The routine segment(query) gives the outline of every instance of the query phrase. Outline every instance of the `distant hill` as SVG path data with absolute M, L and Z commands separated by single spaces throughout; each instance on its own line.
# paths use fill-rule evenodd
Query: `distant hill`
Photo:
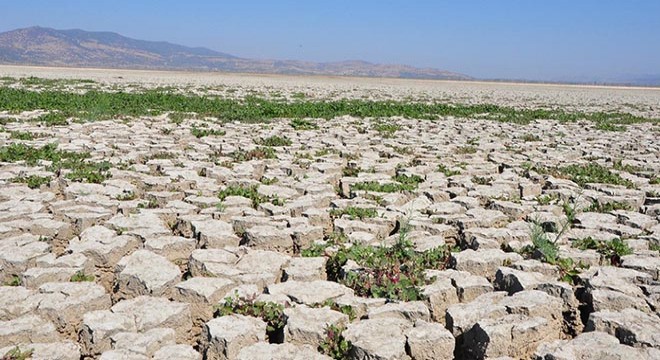
M 420 68 L 404 65 L 375 64 L 363 61 L 349 61 L 320 63 L 314 62 L 290 60 L 264 60 L 240 58 L 232 55 L 200 47 L 194 48 L 168 43 L 132 39 L 112 32 L 90 32 L 82 30 L 58 30 L 40 27 L 32 27 L 0 33 L 0 63 L 29 65 L 142 69 L 195 70 L 259 73 L 385 77 L 404 78 L 467 80 L 469 76 L 442 70 L 427 68 Z

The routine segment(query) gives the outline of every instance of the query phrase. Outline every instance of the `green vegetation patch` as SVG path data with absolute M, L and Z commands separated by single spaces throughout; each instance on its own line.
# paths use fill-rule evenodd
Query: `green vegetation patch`
M 373 128 L 378 132 L 379 132 L 382 137 L 389 138 L 393 137 L 396 132 L 397 131 L 401 129 L 401 126 L 391 123 L 379 122 L 375 124 Z
M 26 141 L 33 140 L 39 138 L 43 138 L 48 136 L 48 134 L 38 133 L 29 132 L 17 131 L 12 131 L 10 134 L 10 139 L 22 140 Z
M 31 359 L 34 350 L 32 349 L 21 350 L 17 345 L 6 353 L 4 355 L 1 360 L 24 360 Z
M 591 249 L 595 250 L 613 266 L 621 266 L 621 256 L 632 254 L 632 250 L 625 241 L 619 238 L 617 238 L 607 241 L 599 241 L 589 237 L 576 240 L 572 243 L 572 247 L 584 250 Z
M 534 171 L 543 175 L 551 175 L 555 177 L 568 179 L 583 187 L 588 183 L 597 183 L 618 185 L 622 185 L 629 188 L 635 188 L 634 184 L 630 181 L 623 178 L 620 175 L 601 165 L 596 163 L 582 164 L 575 164 L 563 167 L 551 167 L 545 168 L 533 165 L 529 163 L 521 165 L 527 174 L 524 176 L 529 176 L 529 171 Z
M 93 282 L 96 278 L 92 275 L 86 275 L 83 270 L 76 272 L 70 279 L 71 282 Z
M 271 147 L 276 147 L 289 146 L 292 144 L 291 140 L 285 137 L 281 137 L 276 135 L 256 141 L 255 142 L 259 145 Z
M 475 146 L 471 145 L 465 145 L 467 146 L 462 146 L 457 148 L 455 151 L 456 154 L 473 154 L 477 152 L 477 148 Z
M 351 342 L 345 339 L 343 335 L 344 327 L 333 325 L 328 325 L 325 329 L 325 337 L 319 346 L 318 351 L 336 360 L 345 360 L 350 358 L 349 354 L 352 348 Z
M 11 183 L 23 183 L 27 184 L 29 188 L 34 189 L 40 188 L 42 185 L 47 184 L 51 181 L 51 177 L 45 176 L 29 175 L 31 176 L 21 176 L 10 179 Z
M 80 182 L 100 183 L 110 177 L 110 163 L 106 161 L 98 162 L 89 161 L 90 154 L 57 150 L 57 144 L 53 143 L 40 147 L 34 147 L 22 144 L 13 144 L 6 146 L 0 148 L 0 162 L 9 162 L 11 163 L 23 161 L 30 166 L 36 166 L 40 160 L 47 161 L 53 163 L 46 169 L 58 172 L 62 169 L 66 169 L 70 170 L 66 176 L 69 180 Z
M 632 189 L 635 185 L 630 181 L 622 178 L 617 174 L 611 171 L 607 168 L 601 165 L 594 163 L 590 163 L 585 165 L 571 165 L 564 167 L 558 169 L 560 173 L 579 185 L 583 186 L 588 183 L 598 183 L 618 185 L 622 185 Z
M 605 203 L 595 202 L 593 204 L 582 211 L 587 212 L 595 212 L 606 213 L 617 210 L 622 210 L 635 211 L 634 207 L 629 204 L 620 202 L 609 202 Z
M 274 149 L 270 147 L 258 147 L 249 151 L 242 150 L 238 150 L 234 152 L 230 155 L 234 161 L 239 162 L 255 160 L 269 159 L 273 159 L 277 158 L 276 154 Z
M 449 177 L 462 174 L 460 170 L 455 170 L 451 169 L 445 165 L 443 164 L 439 164 L 438 167 L 438 171 L 442 173 L 447 177 Z
M 552 109 L 520 109 L 489 104 L 477 104 L 469 105 L 438 103 L 419 103 L 404 101 L 375 101 L 348 99 L 329 101 L 311 101 L 305 100 L 289 102 L 252 97 L 241 99 L 225 99 L 207 96 L 178 94 L 166 89 L 157 89 L 138 92 L 106 92 L 91 90 L 84 93 L 77 93 L 49 90 L 37 91 L 0 87 L 0 110 L 19 111 L 28 111 L 38 109 L 57 110 L 70 114 L 76 114 L 90 120 L 105 119 L 130 116 L 158 115 L 166 112 L 193 113 L 203 116 L 213 116 L 223 120 L 234 120 L 248 122 L 260 122 L 277 118 L 317 118 L 330 119 L 340 116 L 348 115 L 356 117 L 385 118 L 396 116 L 419 119 L 436 119 L 449 116 L 464 118 L 484 119 L 525 124 L 541 119 L 564 121 L 589 120 L 597 123 L 630 124 L 645 122 L 656 123 L 660 120 L 636 116 L 629 113 L 609 112 L 583 113 Z M 390 134 L 395 128 L 378 126 L 375 130 Z
M 258 193 L 258 185 L 246 186 L 236 186 L 230 185 L 223 190 L 218 193 L 218 197 L 223 200 L 230 196 L 239 196 L 244 197 L 251 200 L 253 208 L 257 208 L 258 204 L 270 202 L 275 205 L 281 206 L 284 202 L 280 198 L 262 195 Z
M 352 220 L 358 219 L 362 220 L 368 218 L 372 218 L 376 217 L 378 213 L 377 213 L 376 209 L 370 208 L 350 207 L 342 209 L 334 209 L 330 210 L 330 215 L 333 217 L 338 218 L 344 215 L 348 216 Z
M 196 138 L 200 138 L 210 136 L 223 136 L 227 133 L 223 130 L 217 129 L 206 129 L 202 128 L 192 127 L 190 131 L 192 135 L 196 137 Z
M 357 183 L 351 185 L 351 191 L 366 191 L 388 193 L 392 193 L 404 191 L 412 191 L 417 187 L 414 186 L 398 183 L 397 182 L 381 183 L 374 181 L 367 182 L 363 182 Z
M 422 287 L 430 283 L 432 279 L 428 279 L 425 275 L 425 269 L 445 269 L 448 263 L 450 250 L 447 246 L 436 248 L 422 252 L 415 251 L 412 243 L 406 238 L 409 230 L 407 225 L 402 225 L 397 243 L 390 247 L 353 244 L 352 246 L 346 246 L 338 241 L 328 241 L 324 244 L 313 244 L 314 249 L 308 249 L 302 252 L 303 256 L 319 256 L 325 253 L 324 247 L 337 246 L 338 250 L 327 260 L 327 271 L 329 279 L 339 282 L 353 289 L 357 295 L 367 297 L 385 298 L 393 300 L 410 301 L 423 299 Z M 349 271 L 345 272 L 341 269 L 350 260 L 354 261 L 362 268 L 358 271 Z
M 298 131 L 309 130 L 313 130 L 318 129 L 318 125 L 312 121 L 306 119 L 296 118 L 298 119 L 294 119 L 290 122 L 290 126 L 294 128 L 294 129 Z
M 238 296 L 234 296 L 225 298 L 223 303 L 215 307 L 215 317 L 236 314 L 261 318 L 267 325 L 267 333 L 270 338 L 283 329 L 286 324 L 286 318 L 284 314 L 284 306 L 273 302 L 265 302 L 239 298 Z

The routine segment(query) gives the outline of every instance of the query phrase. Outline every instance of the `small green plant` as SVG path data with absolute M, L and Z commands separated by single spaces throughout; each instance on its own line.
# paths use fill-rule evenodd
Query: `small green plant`
M 33 349 L 27 349 L 22 351 L 18 346 L 16 346 L 10 350 L 6 353 L 4 355 L 1 360 L 26 360 L 31 358 L 33 353 Z
M 373 127 L 381 136 L 385 138 L 389 138 L 393 137 L 396 132 L 396 131 L 400 130 L 400 126 L 396 124 L 380 122 L 378 122 Z
M 206 129 L 202 128 L 192 127 L 190 130 L 191 134 L 197 138 L 200 138 L 210 136 L 223 136 L 227 133 L 223 130 L 217 129 Z
M 306 119 L 296 118 L 298 119 L 294 119 L 290 122 L 290 126 L 295 129 L 294 130 L 298 131 L 309 130 L 313 130 L 318 129 L 318 125 L 312 121 Z
M 632 206 L 626 203 L 618 202 L 614 201 L 605 203 L 601 203 L 597 201 L 591 205 L 583 210 L 586 212 L 595 212 L 606 213 L 617 210 L 624 210 L 633 211 L 634 209 Z
M 582 269 L 587 267 L 581 263 L 575 264 L 573 260 L 569 258 L 563 258 L 559 256 L 559 248 L 556 242 L 569 228 L 572 222 L 569 220 L 563 224 L 554 241 L 550 240 L 541 225 L 536 221 L 531 224 L 530 234 L 532 245 L 524 247 L 520 252 L 527 257 L 538 257 L 541 261 L 558 267 L 560 275 L 559 279 L 575 285 L 579 280 L 579 275 Z
M 412 155 L 414 154 L 414 150 L 410 147 L 401 147 L 393 145 L 390 147 L 397 153 L 401 155 Z
M 650 243 L 649 246 L 649 250 L 653 251 L 657 251 L 660 252 L 660 243 Z
M 289 139 L 285 137 L 281 137 L 276 135 L 270 137 L 262 139 L 255 142 L 259 145 L 271 147 L 277 147 L 288 146 L 292 145 L 292 141 Z
M 339 218 L 346 214 L 351 220 L 359 219 L 362 220 L 368 218 L 373 218 L 377 216 L 377 212 L 376 209 L 370 208 L 349 207 L 342 209 L 334 209 L 330 210 L 330 215 L 335 218 Z
M 624 241 L 619 238 L 617 238 L 607 241 L 600 241 L 596 240 L 591 237 L 575 240 L 572 245 L 574 247 L 582 250 L 591 249 L 595 250 L 613 266 L 621 266 L 621 256 L 632 254 L 632 250 Z
M 348 166 L 343 168 L 342 173 L 344 177 L 357 177 L 358 175 L 362 170 L 360 167 Z
M 521 139 L 522 140 L 526 142 L 536 142 L 541 141 L 541 138 L 537 135 L 528 133 L 522 136 Z
M 333 310 L 338 311 L 348 316 L 350 321 L 356 320 L 357 316 L 355 309 L 350 305 L 341 305 L 337 304 L 337 302 L 332 299 L 328 299 L 322 303 L 316 303 L 311 306 L 317 308 L 324 307 L 328 307 Z
M 153 199 L 149 199 L 146 203 L 144 202 L 139 203 L 137 206 L 138 209 L 154 209 L 159 208 L 159 204 L 157 200 L 152 198 Z
M 610 131 L 617 132 L 621 132 L 626 130 L 626 127 L 622 125 L 617 125 L 611 122 L 605 121 L 601 121 L 603 122 L 597 122 L 595 127 L 599 130 Z
M 31 175 L 29 176 L 21 176 L 10 179 L 11 183 L 23 183 L 27 184 L 29 188 L 34 189 L 40 188 L 43 185 L 50 183 L 52 177 L 44 176 Z
M 70 279 L 71 282 L 94 282 L 95 278 L 93 275 L 86 275 L 83 270 L 76 272 Z
M 660 176 L 656 176 L 654 177 L 649 180 L 649 184 L 653 185 L 657 185 L 660 184 Z
M 478 137 L 473 137 L 475 138 L 470 138 L 467 140 L 467 144 L 473 146 L 478 146 L 480 141 L 480 138 Z
M 467 146 L 462 146 L 457 148 L 455 151 L 456 154 L 473 154 L 477 152 L 477 148 L 475 146 L 469 145 L 465 145 Z
M 22 282 L 20 277 L 16 275 L 14 275 L 9 279 L 11 280 L 6 281 L 5 285 L 8 286 L 21 286 Z
M 549 205 L 556 201 L 557 201 L 558 197 L 556 195 L 552 194 L 545 194 L 547 195 L 542 195 L 537 197 L 536 200 L 539 204 L 540 205 L 544 206 Z
M 317 157 L 322 157 L 332 153 L 336 153 L 336 150 L 328 148 L 324 148 L 316 151 L 315 150 L 314 156 Z
M 325 252 L 328 246 L 327 244 L 319 243 L 314 243 L 308 247 L 304 249 L 302 249 L 300 253 L 301 257 L 320 257 L 325 255 Z
M 273 302 L 254 301 L 254 299 L 244 299 L 235 294 L 224 299 L 224 302 L 215 307 L 215 317 L 224 316 L 233 314 L 237 314 L 261 318 L 267 325 L 267 332 L 270 339 L 283 329 L 286 324 L 286 318 L 284 314 L 284 306 Z
M 478 185 L 491 185 L 493 179 L 489 177 L 472 176 L 472 182 Z
M 230 155 L 234 161 L 239 162 L 256 160 L 269 159 L 273 159 L 277 158 L 276 154 L 274 149 L 270 147 L 258 147 L 249 151 L 239 150 L 234 152 Z
M 622 178 L 617 174 L 612 172 L 607 168 L 595 163 L 590 163 L 585 165 L 571 165 L 558 169 L 558 171 L 579 185 L 583 186 L 588 183 L 602 183 L 607 184 L 622 185 L 632 189 L 635 185 L 630 181 Z
M 64 126 L 68 125 L 68 118 L 72 116 L 69 114 L 61 112 L 51 112 L 30 120 L 36 122 L 40 122 L 49 127 L 52 126 Z
M 126 192 L 126 191 L 121 194 L 117 196 L 116 195 L 116 200 L 123 201 L 129 201 L 134 200 L 137 198 L 137 194 L 135 192 L 131 191 Z
M 328 260 L 326 269 L 329 279 L 340 282 L 354 290 L 358 296 L 386 298 L 394 300 L 409 301 L 422 299 L 421 287 L 429 283 L 429 281 L 424 274 L 427 269 L 445 269 L 449 259 L 449 247 L 440 247 L 422 252 L 415 251 L 413 245 L 407 238 L 409 227 L 404 223 L 400 228 L 398 241 L 390 247 L 353 244 L 349 248 L 339 241 L 328 239 L 324 247 L 317 245 L 313 251 L 315 256 L 323 255 L 325 247 L 334 246 L 338 248 Z M 341 269 L 350 260 L 354 261 L 362 268 L 358 271 L 351 271 L 345 272 Z
M 417 188 L 420 183 L 424 182 L 423 178 L 417 175 L 412 175 L 398 174 L 392 179 L 402 184 L 410 189 L 409 191 L 411 191 Z
M 284 206 L 286 202 L 286 201 L 276 195 L 272 197 L 269 197 L 269 202 L 274 205 L 277 206 Z
M 36 138 L 41 138 L 49 136 L 47 134 L 39 133 L 28 132 L 16 131 L 12 131 L 10 134 L 10 138 L 12 139 L 30 141 L 28 140 L 33 140 Z
M 174 153 L 165 151 L 159 151 L 161 152 L 156 152 L 149 155 L 144 158 L 145 163 L 151 160 L 158 160 L 173 159 L 177 157 L 178 156 Z
M 258 185 L 252 185 L 247 187 L 243 186 L 238 186 L 230 185 L 223 190 L 218 193 L 218 197 L 222 200 L 226 199 L 229 196 L 239 196 L 247 198 L 252 201 L 252 205 L 255 209 L 259 204 L 269 202 L 273 203 L 274 205 L 281 206 L 284 204 L 284 201 L 276 196 L 272 197 L 259 194 L 258 191 Z
M 344 360 L 349 359 L 349 353 L 352 346 L 350 342 L 343 337 L 342 333 L 345 328 L 334 325 L 328 325 L 325 330 L 325 337 L 319 346 L 318 351 L 323 354 L 337 360 Z
M 644 170 L 644 168 L 627 164 L 624 165 L 622 160 L 620 159 L 616 159 L 612 161 L 613 165 L 612 164 L 613 169 L 621 171 L 625 171 L 633 174 Z
M 531 226 L 531 232 L 530 236 L 533 245 L 532 252 L 535 251 L 539 253 L 542 261 L 548 263 L 552 264 L 556 264 L 559 257 L 559 249 L 555 241 L 550 240 L 544 230 L 542 226 L 535 221 Z
M 373 181 L 365 182 L 356 183 L 351 185 L 351 191 L 366 191 L 386 193 L 391 193 L 405 191 L 413 191 L 417 187 L 408 184 L 404 184 L 396 182 L 386 183 L 381 183 Z
M 109 171 L 111 167 L 110 163 L 106 161 L 102 161 L 97 163 L 91 162 L 81 162 L 75 165 L 70 165 L 71 171 L 66 176 L 66 178 L 76 182 L 101 183 L 111 176 Z
M 447 166 L 443 164 L 439 164 L 438 167 L 438 171 L 442 173 L 447 177 L 449 177 L 462 174 L 461 173 L 461 171 L 457 170 L 453 170 L 448 168 Z
M 181 125 L 185 119 L 193 118 L 197 118 L 195 114 L 180 112 L 172 112 L 167 115 L 171 123 L 178 125 Z
M 265 185 L 271 185 L 275 184 L 279 181 L 278 178 L 270 178 L 263 176 L 262 177 L 260 180 L 261 183 Z

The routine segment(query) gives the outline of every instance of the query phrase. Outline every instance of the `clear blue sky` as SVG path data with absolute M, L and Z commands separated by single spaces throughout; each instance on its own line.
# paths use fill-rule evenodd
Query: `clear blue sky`
M 483 78 L 504 78 L 562 80 L 599 80 L 643 74 L 660 74 L 660 0 L 457 0 L 451 1 L 415 0 L 246 0 L 240 1 L 184 0 L 32 0 L 14 1 L 4 0 L 2 4 L 0 31 L 36 25 L 61 29 L 81 28 L 85 30 L 112 31 L 134 38 L 149 40 L 163 40 L 190 46 L 202 46 L 243 57 L 327 61 L 358 59 L 382 63 L 398 63 L 445 69 Z

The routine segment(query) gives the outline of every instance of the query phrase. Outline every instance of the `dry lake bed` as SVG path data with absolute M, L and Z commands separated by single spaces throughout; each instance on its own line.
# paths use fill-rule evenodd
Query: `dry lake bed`
M 0 66 L 0 357 L 8 359 L 352 359 L 660 359 L 660 89 L 557 85 L 52 68 Z

